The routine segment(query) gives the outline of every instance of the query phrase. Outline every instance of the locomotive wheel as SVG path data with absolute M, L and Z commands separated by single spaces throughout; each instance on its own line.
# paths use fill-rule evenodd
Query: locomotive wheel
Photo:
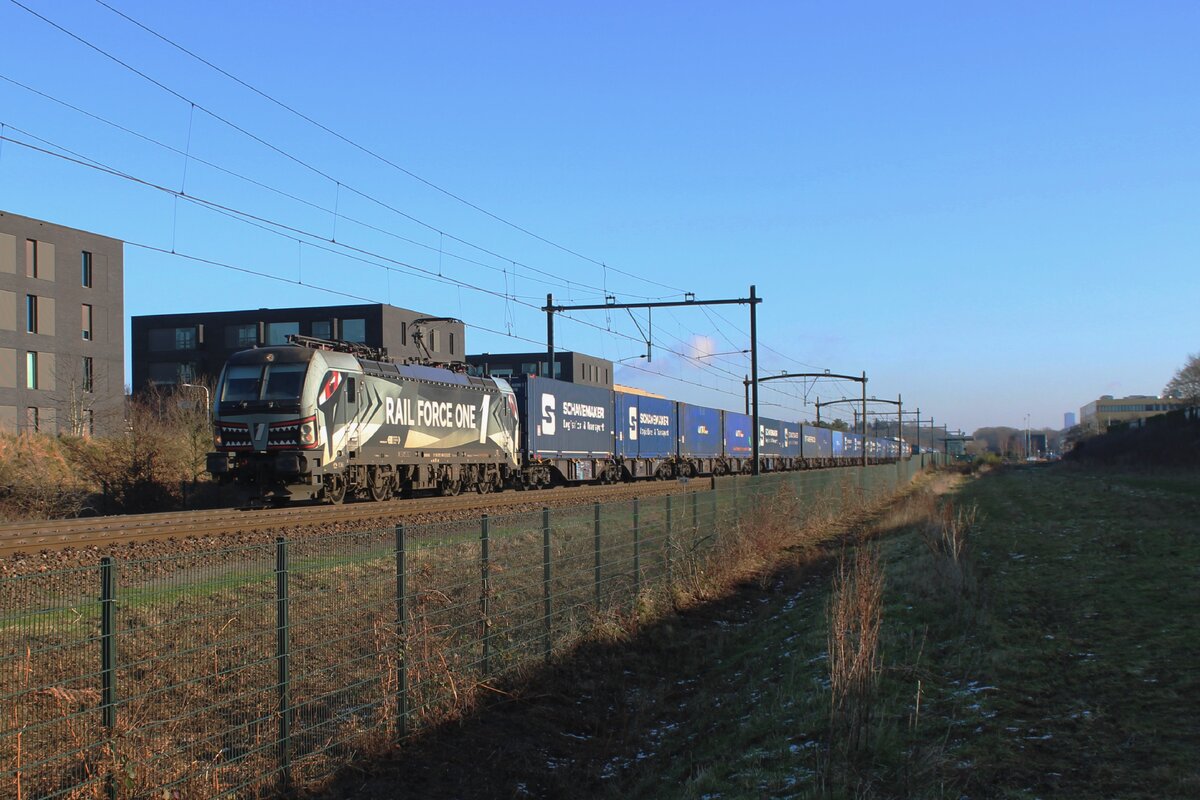
M 325 480 L 325 497 L 332 505 L 339 505 L 345 500 L 347 485 L 343 475 L 328 475 Z
M 368 488 L 370 498 L 374 501 L 379 502 L 389 500 L 393 497 L 393 480 L 390 474 L 377 471 L 373 476 Z

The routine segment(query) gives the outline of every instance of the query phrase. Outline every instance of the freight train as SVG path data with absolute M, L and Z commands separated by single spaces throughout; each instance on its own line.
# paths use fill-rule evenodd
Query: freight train
M 222 370 L 213 400 L 214 452 L 207 455 L 207 468 L 216 480 L 245 487 L 266 504 L 308 499 L 340 504 L 347 496 L 382 500 L 433 489 L 444 495 L 563 485 L 749 473 L 753 470 L 751 416 L 657 397 L 527 375 L 506 379 L 471 376 L 452 368 L 392 362 L 383 351 L 352 343 L 293 336 L 288 344 L 235 352 Z M 760 417 L 758 426 L 760 471 L 770 472 L 861 463 L 865 444 L 869 464 L 910 457 L 907 443 Z

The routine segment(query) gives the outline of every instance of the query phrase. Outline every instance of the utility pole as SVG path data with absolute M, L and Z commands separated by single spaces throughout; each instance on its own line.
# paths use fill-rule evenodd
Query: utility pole
M 548 313 L 547 318 L 547 337 L 548 373 L 547 377 L 554 378 L 554 352 L 555 348 L 554 344 L 553 313 Z M 552 293 L 547 293 L 547 307 L 553 307 L 553 302 Z
M 751 353 L 751 378 L 753 382 L 752 393 L 752 421 L 753 437 L 752 456 L 753 460 L 752 475 L 756 476 L 760 473 L 759 456 L 759 405 L 756 324 L 756 285 L 750 285 L 750 319 Z
M 862 455 L 861 466 L 866 467 L 868 463 L 867 450 L 867 410 L 866 406 L 867 400 L 867 380 L 865 372 L 863 370 L 862 379 Z
M 553 362 L 554 351 L 553 320 L 555 312 L 593 310 L 632 309 L 638 308 L 650 310 L 656 308 L 740 304 L 750 304 L 750 336 L 751 374 L 749 378 L 753 385 L 750 412 L 754 429 L 752 444 L 752 474 L 759 475 L 758 399 L 757 340 L 757 323 L 756 306 L 764 300 L 756 295 L 756 286 L 751 285 L 749 298 L 709 300 L 696 300 L 693 293 L 687 293 L 684 300 L 642 303 L 626 303 L 606 302 L 602 304 L 555 305 L 551 293 L 547 293 L 547 304 L 541 310 L 547 313 L 547 346 L 549 377 L 554 377 Z M 649 341 L 646 359 L 650 358 Z M 606 300 L 616 300 L 611 296 Z

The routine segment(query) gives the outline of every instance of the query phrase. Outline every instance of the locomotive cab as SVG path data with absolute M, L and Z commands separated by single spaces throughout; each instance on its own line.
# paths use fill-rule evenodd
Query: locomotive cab
M 356 359 L 350 355 L 294 346 L 279 346 L 242 351 L 231 356 L 220 377 L 213 402 L 215 452 L 208 454 L 207 469 L 219 480 L 253 487 L 263 500 L 313 499 L 321 493 L 325 466 L 340 453 L 330 451 L 330 430 L 346 429 L 356 413 L 358 383 L 362 374 Z

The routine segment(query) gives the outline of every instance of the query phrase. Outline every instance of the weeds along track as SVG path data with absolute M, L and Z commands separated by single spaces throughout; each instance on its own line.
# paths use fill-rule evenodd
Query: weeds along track
M 709 479 L 686 482 L 652 482 L 612 486 L 561 487 L 547 490 L 481 495 L 400 499 L 380 503 L 354 502 L 339 506 L 305 505 L 257 509 L 219 509 L 200 511 L 36 521 L 0 525 L 0 559 L 21 553 L 88 548 L 171 539 L 220 536 L 280 530 L 294 531 L 297 526 L 350 527 L 360 524 L 379 525 L 389 521 L 431 522 L 469 517 L 500 510 L 509 513 L 548 506 L 559 507 L 710 489 Z

